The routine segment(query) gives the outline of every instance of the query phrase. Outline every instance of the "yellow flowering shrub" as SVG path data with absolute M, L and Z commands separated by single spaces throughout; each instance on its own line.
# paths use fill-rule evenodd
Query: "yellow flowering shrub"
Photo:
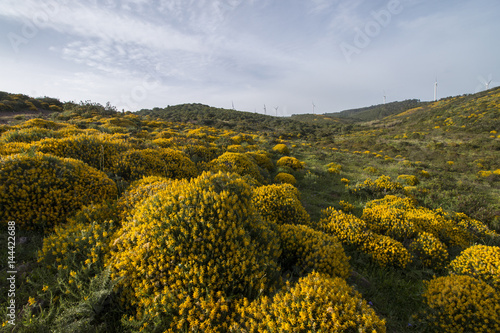
M 419 181 L 417 177 L 413 175 L 403 175 L 405 174 L 397 176 L 397 179 L 403 181 L 408 185 L 413 186 L 415 186 L 419 184 Z
M 362 183 L 358 184 L 354 187 L 349 190 L 355 194 L 362 193 L 366 193 L 370 195 L 377 194 L 384 194 L 392 192 L 402 191 L 403 187 L 400 183 L 391 181 L 391 177 L 384 175 L 382 175 L 374 181 L 368 178 Z
M 220 172 L 216 174 L 207 172 L 189 181 L 184 179 L 175 181 L 168 188 L 157 193 L 135 209 L 134 215 L 123 223 L 122 228 L 115 234 L 108 263 L 112 270 L 112 278 L 123 278 L 118 282 L 125 305 L 136 309 L 136 318 L 142 318 L 148 315 L 163 317 L 168 331 L 195 331 L 216 332 L 223 331 L 227 325 L 226 316 L 229 309 L 225 299 L 246 297 L 252 299 L 263 293 L 271 292 L 277 287 L 279 268 L 277 262 L 280 254 L 279 241 L 272 225 L 261 219 L 252 206 L 252 192 L 250 187 L 239 175 Z
M 332 278 L 314 272 L 302 278 L 294 285 L 287 284 L 286 288 L 278 293 L 271 299 L 267 297 L 262 297 L 258 300 L 251 303 L 245 302 L 238 308 L 241 315 L 241 323 L 232 328 L 234 332 L 294 332 L 298 333 L 315 332 L 375 332 L 382 333 L 386 332 L 385 321 L 380 319 L 359 293 L 352 288 L 342 278 L 336 277 Z
M 261 186 L 253 189 L 253 203 L 255 207 L 264 219 L 277 224 L 298 224 L 311 225 L 310 217 L 300 201 L 300 195 L 299 190 L 290 184 L 275 184 L 271 185 Z
M 56 226 L 51 234 L 44 238 L 42 248 L 38 253 L 38 262 L 58 272 L 63 266 L 65 270 L 75 269 L 79 269 L 83 266 L 85 270 L 92 270 L 96 272 L 104 267 L 104 257 L 109 251 L 109 240 L 115 229 L 117 217 L 114 205 L 104 204 L 95 204 L 83 207 L 76 214 L 74 217 L 69 218 L 67 224 L 61 224 Z
M 9 143 L 0 145 L 0 155 L 7 155 L 23 153 L 32 150 L 32 146 L 30 143 L 18 142 L 11 142 Z
M 328 171 L 329 173 L 338 174 L 339 174 L 342 169 L 342 166 L 339 164 L 337 164 L 333 162 L 327 165 Z
M 343 200 L 342 199 L 339 203 L 339 204 L 341 207 L 342 211 L 348 213 L 352 212 L 355 208 L 355 206 L 351 204 L 350 203 Z
M 59 137 L 58 132 L 50 129 L 34 127 L 34 128 L 13 129 L 3 133 L 0 137 L 0 142 L 5 143 L 16 142 L 20 142 L 29 143 L 34 141 L 38 141 L 45 138 L 50 137 Z
M 238 145 L 231 145 L 227 146 L 226 150 L 229 152 L 241 153 L 245 152 L 245 148 L 241 145 L 237 144 Z
M 410 245 L 410 251 L 419 259 L 423 266 L 428 267 L 435 269 L 440 269 L 444 268 L 448 261 L 449 254 L 445 245 L 437 238 L 432 234 L 425 232 L 421 232 L 412 242 Z
M 251 156 L 254 159 L 258 166 L 269 171 L 272 171 L 275 167 L 270 157 L 268 152 L 262 150 L 258 150 L 258 151 L 247 152 L 246 154 Z
M 341 211 L 335 210 L 333 207 L 329 207 L 322 211 L 322 217 L 319 222 L 318 228 L 326 233 L 336 236 L 344 245 L 359 247 L 365 243 L 368 239 L 370 237 L 368 232 L 366 222 L 353 215 Z
M 500 248 L 496 246 L 474 245 L 465 250 L 456 258 L 449 265 L 450 272 L 459 275 L 468 275 L 483 281 L 490 285 L 500 292 Z
M 133 214 L 133 210 L 145 200 L 159 191 L 166 189 L 170 186 L 172 180 L 164 177 L 152 176 L 145 177 L 132 183 L 127 189 L 125 193 L 117 200 L 116 208 L 120 218 L 120 220 L 124 220 L 128 215 Z
M 422 323 L 426 323 L 431 332 L 455 333 L 476 332 L 492 333 L 490 332 L 500 332 L 500 294 L 493 288 L 484 282 L 469 276 L 463 275 L 449 275 L 451 276 L 437 277 L 425 283 L 426 289 L 423 295 L 427 307 L 418 317 Z
M 300 161 L 296 158 L 287 156 L 282 156 L 277 162 L 277 166 L 280 167 L 287 167 L 292 169 L 295 170 L 303 169 L 305 165 L 305 163 Z
M 376 233 L 383 234 L 400 241 L 412 238 L 416 236 L 417 230 L 412 221 L 407 220 L 405 217 L 406 210 L 390 204 L 388 205 L 387 199 L 391 199 L 386 197 L 386 198 L 379 200 L 373 200 L 367 203 L 361 218 L 366 222 L 369 229 Z M 410 205 L 409 201 L 405 200 L 406 202 L 402 203 L 403 207 L 407 207 Z M 389 205 L 391 209 L 387 209 Z
M 50 138 L 38 141 L 35 145 L 38 151 L 56 156 L 70 158 L 78 159 L 97 169 L 104 171 L 108 171 L 112 168 L 113 162 L 117 155 L 126 151 L 132 147 L 123 140 L 118 140 L 107 134 L 92 135 L 84 134 L 83 134 L 58 139 L 56 138 Z
M 482 229 L 479 221 L 464 218 L 465 215 L 456 215 L 456 218 L 452 218 L 440 209 L 432 210 L 420 207 L 416 207 L 410 198 L 402 198 L 388 194 L 384 198 L 368 202 L 363 212 L 362 218 L 367 222 L 369 228 L 375 232 L 388 235 L 398 240 L 403 241 L 416 237 L 418 232 L 426 232 L 431 234 L 442 242 L 448 246 L 457 246 L 462 248 L 466 248 L 474 238 L 471 230 L 483 230 L 484 234 L 487 229 Z
M 63 123 L 59 123 L 52 121 L 44 119 L 39 118 L 35 118 L 26 121 L 16 127 L 21 128 L 42 128 L 46 129 L 57 130 L 66 126 L 68 126 L 67 125 Z
M 241 176 L 248 175 L 252 177 L 260 183 L 263 183 L 265 179 L 262 175 L 257 164 L 254 162 L 253 158 L 248 155 L 243 153 L 238 153 L 226 152 L 220 156 L 216 159 L 210 162 L 212 171 L 234 172 L 240 174 Z
M 160 157 L 157 150 L 153 149 L 146 149 L 142 150 L 136 149 L 130 149 L 114 157 L 113 164 L 111 170 L 117 175 L 128 181 L 136 180 L 145 176 L 164 176 L 166 167 L 165 163 Z
M 277 174 L 274 179 L 274 182 L 279 183 L 287 183 L 293 185 L 297 184 L 296 183 L 296 180 L 294 176 L 288 173 L 281 172 Z
M 157 154 L 160 159 L 162 159 L 165 164 L 165 169 L 163 173 L 163 177 L 178 179 L 195 177 L 197 174 L 197 170 L 195 165 L 186 154 L 178 150 L 166 148 L 162 149 L 159 149 Z
M 345 254 L 342 245 L 336 237 L 313 229 L 307 226 L 301 225 L 283 224 L 278 227 L 282 253 L 280 259 L 281 265 L 284 270 L 289 271 L 293 270 L 293 266 L 298 266 L 300 270 L 300 274 L 306 274 L 314 270 L 332 277 L 336 276 L 344 278 L 349 277 L 350 273 L 349 259 Z
M 469 217 L 463 213 L 455 213 L 451 219 L 456 225 L 466 233 L 466 237 L 469 242 L 483 241 L 487 239 L 499 239 L 500 235 L 493 230 L 489 229 L 487 225 L 475 219 Z
M 371 233 L 366 242 L 361 246 L 361 250 L 371 256 L 371 258 L 381 266 L 394 266 L 404 268 L 412 261 L 411 255 L 402 243 L 390 237 L 383 235 Z
M 39 153 L 31 155 L 12 155 L 5 157 L 0 157 L 0 221 L 5 223 L 10 220 L 16 221 L 18 225 L 26 229 L 49 229 L 54 225 L 63 221 L 70 214 L 84 205 L 109 199 L 114 199 L 117 195 L 117 188 L 114 182 L 102 172 L 90 167 L 79 160 L 65 159 Z
M 180 148 L 193 162 L 197 163 L 201 161 L 208 162 L 214 159 L 217 155 L 217 147 L 212 146 L 198 145 L 189 144 L 181 147 Z
M 284 144 L 277 144 L 271 149 L 276 152 L 277 152 L 282 155 L 288 155 L 290 152 L 288 147 Z
M 142 149 L 144 150 L 132 149 L 127 151 L 115 157 L 112 169 L 119 176 L 127 180 L 135 180 L 145 176 L 158 176 L 177 179 L 184 178 L 190 178 L 196 175 L 197 171 L 194 163 L 182 152 L 168 148 L 163 148 L 159 149 Z

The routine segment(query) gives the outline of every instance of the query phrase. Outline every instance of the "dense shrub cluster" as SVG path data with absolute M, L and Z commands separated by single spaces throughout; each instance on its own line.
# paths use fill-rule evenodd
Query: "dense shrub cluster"
M 294 176 L 288 173 L 281 172 L 277 174 L 274 179 L 274 182 L 279 183 L 285 183 L 289 184 L 294 185 L 296 184 L 296 180 Z
M 300 202 L 300 195 L 298 189 L 289 184 L 272 184 L 274 185 L 269 185 L 257 187 L 253 192 L 253 203 L 263 218 L 273 223 L 280 224 L 298 224 L 311 225 L 310 217 Z
M 271 149 L 276 152 L 277 152 L 282 155 L 288 155 L 290 152 L 288 147 L 284 144 L 277 144 Z
M 393 182 L 389 176 L 383 175 L 374 181 L 368 178 L 362 183 L 358 184 L 354 187 L 350 188 L 350 191 L 355 194 L 364 193 L 371 195 L 383 194 L 384 195 L 389 193 L 393 193 L 403 189 L 403 186 L 397 182 Z
M 429 233 L 425 232 L 421 232 L 412 242 L 410 246 L 411 252 L 419 259 L 423 266 L 428 267 L 435 269 L 442 269 L 448 263 L 448 259 L 449 255 L 446 246 L 437 238 L 433 235 Z
M 490 285 L 500 292 L 500 248 L 496 246 L 474 245 L 465 250 L 456 258 L 450 263 L 449 267 L 451 273 L 459 275 L 468 275 L 483 281 Z
M 214 332 L 226 329 L 229 321 L 226 316 L 229 311 L 225 298 L 244 297 L 252 299 L 277 287 L 276 275 L 279 271 L 277 261 L 279 257 L 279 239 L 271 226 L 257 215 L 252 206 L 252 190 L 238 174 L 218 173 L 205 173 L 190 181 L 182 180 L 173 182 L 169 187 L 146 200 L 116 234 L 109 262 L 113 270 L 113 277 L 123 277 L 120 283 L 124 303 L 137 309 L 137 317 L 151 316 L 163 321 L 173 331 L 194 330 Z
M 337 277 L 333 278 L 314 272 L 299 280 L 296 285 L 287 285 L 286 289 L 276 294 L 273 298 L 263 297 L 252 303 L 244 302 L 240 308 L 242 323 L 234 328 L 235 332 L 352 332 L 386 332 L 385 321 L 380 319 L 359 293 L 354 290 L 342 279 Z
M 423 295 L 427 306 L 426 310 L 419 316 L 420 321 L 427 324 L 430 329 L 435 332 L 457 333 L 474 332 L 482 332 L 487 333 L 500 331 L 500 294 L 488 284 L 482 281 L 466 275 L 449 275 L 451 276 L 437 277 L 426 283 L 426 290 Z
M 109 199 L 115 199 L 117 195 L 117 186 L 104 173 L 89 166 L 78 160 L 57 158 L 53 156 L 37 153 L 33 155 L 12 155 L 5 157 L 0 157 L 0 221 L 5 222 L 12 220 L 25 229 L 47 229 L 63 221 L 69 215 L 84 205 Z
M 314 271 L 333 277 L 338 276 L 346 279 L 350 274 L 349 259 L 345 254 L 341 244 L 337 238 L 322 232 L 303 225 L 283 224 L 278 227 L 282 253 L 280 259 L 283 269 L 290 271 L 296 266 L 299 268 L 300 274 L 305 274 Z
M 408 250 L 404 247 L 402 243 L 388 236 L 373 233 L 369 233 L 367 241 L 363 243 L 360 249 L 371 256 L 371 258 L 381 266 L 388 266 L 392 265 L 397 267 L 404 268 L 412 261 L 412 257 Z
M 360 247 L 367 242 L 370 235 L 366 232 L 367 228 L 366 222 L 353 215 L 344 213 L 344 212 L 336 210 L 331 206 L 323 211 L 323 217 L 319 223 L 319 228 L 326 233 L 336 236 L 344 244 L 353 247 Z
M 277 161 L 277 165 L 278 167 L 282 167 L 289 168 L 293 170 L 299 170 L 304 168 L 305 164 L 305 163 L 298 160 L 297 158 L 288 156 L 283 156 Z
M 112 169 L 116 156 L 126 152 L 131 146 L 122 140 L 106 134 L 93 135 L 85 134 L 78 135 L 62 138 L 50 138 L 39 141 L 35 145 L 38 151 L 56 156 L 70 158 L 78 159 L 99 170 L 108 171 Z
M 418 185 L 419 183 L 419 181 L 417 177 L 413 175 L 400 175 L 396 178 L 399 180 L 400 180 L 404 181 L 407 185 L 414 186 Z
M 146 176 L 157 176 L 177 179 L 194 177 L 197 172 L 195 164 L 183 153 L 179 151 L 167 148 L 162 149 L 131 149 L 115 156 L 112 168 L 113 172 L 126 180 L 136 180 Z
M 211 167 L 212 171 L 234 172 L 243 176 L 247 175 L 252 177 L 260 183 L 263 183 L 265 180 L 260 171 L 258 165 L 254 161 L 252 157 L 244 153 L 238 153 L 226 152 L 211 162 Z

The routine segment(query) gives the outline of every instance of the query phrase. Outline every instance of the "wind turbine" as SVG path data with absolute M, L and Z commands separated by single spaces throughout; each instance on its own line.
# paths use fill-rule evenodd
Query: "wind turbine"
M 316 107 L 314 103 L 314 101 L 312 101 L 312 105 L 313 115 L 315 114 L 315 107 Z
M 265 113 L 266 115 L 267 113 L 267 111 L 265 103 L 263 108 Z
M 386 104 L 386 94 L 384 89 L 383 92 L 383 104 Z
M 487 79 L 486 79 L 482 76 L 478 76 L 477 78 L 478 80 L 481 84 L 478 85 L 475 90 L 475 93 L 479 93 L 478 92 L 488 90 L 490 88 L 490 84 L 493 83 L 493 85 L 497 84 L 497 82 L 493 82 L 492 78 L 492 74 L 489 74 Z M 484 86 L 484 90 L 483 90 L 483 86 Z
M 485 82 L 485 90 L 488 90 L 489 88 L 489 86 L 492 80 L 491 79 L 487 82 Z
M 277 106 L 276 108 L 275 106 L 276 118 L 278 115 L 278 110 L 279 106 Z
M 232 100 L 232 109 L 235 110 L 234 103 Z
M 437 80 L 437 76 L 434 84 L 434 101 L 437 101 L 437 87 L 438 85 Z

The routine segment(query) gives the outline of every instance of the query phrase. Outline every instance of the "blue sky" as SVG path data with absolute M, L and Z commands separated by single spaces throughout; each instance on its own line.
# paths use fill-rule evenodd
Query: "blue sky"
M 274 114 L 277 106 L 279 116 L 312 112 L 312 102 L 317 114 L 383 103 L 384 94 L 388 102 L 407 99 L 433 100 L 434 80 L 438 79 L 438 97 L 473 93 L 485 88 L 484 83 L 491 80 L 489 88 L 500 85 L 499 0 L 352 0 L 348 1 L 306 0 L 157 0 L 153 1 L 139 0 L 1 0 L 0 7 L 0 90 L 28 95 L 57 97 L 63 101 L 90 100 L 104 104 L 108 101 L 120 109 L 134 110 L 186 103 L 200 103 L 221 107 L 263 113 L 265 103 L 268 114 Z

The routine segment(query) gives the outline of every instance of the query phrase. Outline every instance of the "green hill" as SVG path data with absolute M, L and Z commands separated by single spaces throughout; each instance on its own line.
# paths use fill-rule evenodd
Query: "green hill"
M 421 102 L 416 99 L 412 99 L 403 101 L 371 106 L 362 108 L 346 110 L 336 113 L 327 113 L 323 116 L 338 118 L 349 119 L 355 121 L 370 121 L 380 119 L 394 114 L 398 114 L 407 110 L 426 104 L 425 102 Z

